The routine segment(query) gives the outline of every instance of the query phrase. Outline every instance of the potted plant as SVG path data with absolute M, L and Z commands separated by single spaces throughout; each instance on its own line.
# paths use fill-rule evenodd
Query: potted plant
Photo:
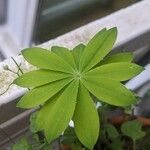
M 140 66 L 132 63 L 133 57 L 132 53 L 126 52 L 109 55 L 110 50 L 112 49 L 117 37 L 117 28 L 112 28 L 110 29 L 104 29 L 99 32 L 89 41 L 87 45 L 81 44 L 78 45 L 71 51 L 64 47 L 53 46 L 50 51 L 37 47 L 29 48 L 22 50 L 22 54 L 26 61 L 37 67 L 37 69 L 24 74 L 15 79 L 13 83 L 19 86 L 30 89 L 21 99 L 16 106 L 27 109 L 37 108 L 37 111 L 31 116 L 31 130 L 36 134 L 36 143 L 34 146 L 29 144 L 27 140 L 23 139 L 18 143 L 12 146 L 12 150 L 17 150 L 17 148 L 21 146 L 28 150 L 33 149 L 50 149 L 50 143 L 57 139 L 59 149 L 70 149 L 74 150 L 87 149 L 111 149 L 116 150 L 137 148 L 136 141 L 145 136 L 145 132 L 141 130 L 143 123 L 132 114 L 134 107 L 138 102 L 138 97 L 121 83 L 139 74 L 144 69 Z M 121 115 L 118 117 L 116 123 L 115 118 L 110 116 L 110 110 L 114 112 L 117 108 L 121 110 Z M 68 126 L 71 119 L 74 123 L 73 127 Z M 131 114 L 127 115 L 128 110 L 131 110 Z

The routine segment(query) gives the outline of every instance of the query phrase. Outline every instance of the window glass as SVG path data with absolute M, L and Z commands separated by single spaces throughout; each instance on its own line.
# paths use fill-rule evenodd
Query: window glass
M 34 31 L 33 39 L 34 43 L 38 44 L 46 41 L 56 37 L 74 29 L 102 17 L 107 15 L 115 11 L 128 6 L 140 0 L 40 0 L 39 3 L 35 26 Z

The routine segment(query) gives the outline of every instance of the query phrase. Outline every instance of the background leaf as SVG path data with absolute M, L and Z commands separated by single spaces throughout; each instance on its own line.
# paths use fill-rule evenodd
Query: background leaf
M 38 111 L 33 113 L 32 113 L 30 117 L 30 130 L 32 133 L 36 133 L 38 130 L 36 123 L 37 115 L 38 115 Z
M 26 138 L 22 138 L 20 141 L 12 146 L 12 150 L 31 150 L 31 148 Z
M 99 132 L 99 118 L 98 113 L 96 109 L 96 107 L 87 90 L 82 84 L 80 84 L 78 96 L 76 107 L 74 114 L 73 120 L 74 122 L 75 127 L 75 131 L 77 135 L 77 136 L 83 145 L 90 149 L 93 149 L 94 145 L 95 145 L 98 138 Z
M 123 145 L 122 141 L 118 138 L 114 138 L 116 139 L 113 139 L 111 145 L 110 145 L 112 150 L 123 150 Z
M 117 33 L 117 29 L 116 28 L 112 28 L 108 30 L 104 29 L 97 33 L 89 42 L 85 48 L 85 49 L 82 56 L 81 60 L 81 64 L 80 70 L 83 71 L 87 71 L 89 70 L 94 66 L 108 54 L 112 48 L 116 40 Z
M 141 128 L 142 128 L 142 123 L 137 120 L 131 120 L 133 121 L 128 121 L 122 124 L 121 130 L 123 134 L 129 137 L 134 141 L 135 141 L 144 137 L 145 136 L 145 132 L 143 132 Z
M 34 48 L 28 48 L 21 51 L 24 58 L 31 64 L 38 67 L 39 68 L 43 69 L 47 69 L 56 71 L 60 71 L 70 73 L 72 73 L 73 69 L 73 68 L 60 57 L 54 53 L 45 49 L 36 47 L 32 47 Z
M 113 124 L 107 123 L 105 126 L 106 130 L 108 135 L 111 140 L 119 137 L 119 134 L 116 128 L 114 127 L 116 126 L 111 125 Z

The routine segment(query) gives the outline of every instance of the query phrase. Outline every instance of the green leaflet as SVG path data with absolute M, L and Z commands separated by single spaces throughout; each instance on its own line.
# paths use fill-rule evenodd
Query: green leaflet
M 108 30 L 104 29 L 97 33 L 89 42 L 85 48 L 85 49 L 82 56 L 80 66 L 80 70 L 83 71 L 87 71 L 89 70 L 94 66 L 108 54 L 112 48 L 116 40 L 117 33 L 117 29 L 116 28 L 112 28 Z
M 133 121 L 128 121 L 122 124 L 121 129 L 122 133 L 127 136 L 131 138 L 132 138 L 133 141 L 135 141 L 144 137 L 145 135 L 145 131 L 144 133 L 141 129 L 142 127 L 142 123 L 137 120 L 131 120 Z
M 123 53 L 118 53 L 110 55 L 111 56 L 106 56 L 106 58 L 105 58 L 96 65 L 97 66 L 98 66 L 111 63 L 122 62 L 131 62 L 132 61 L 134 56 L 132 52 L 121 52 Z
M 98 113 L 95 106 L 93 101 L 90 96 L 89 93 L 85 87 L 81 84 L 80 84 L 78 96 L 76 107 L 74 114 L 73 121 L 74 121 L 75 129 L 76 134 L 79 139 L 83 145 L 90 149 L 93 149 L 94 145 L 95 145 L 98 138 L 99 132 L 99 118 Z
M 73 68 L 60 57 L 54 53 L 42 48 L 35 47 L 33 48 L 29 48 L 22 50 L 22 54 L 27 61 L 33 65 L 34 65 L 42 69 L 47 69 L 57 71 L 67 72 L 68 73 L 72 73 L 73 69 Z
M 79 64 L 82 54 L 84 50 L 85 46 L 84 44 L 80 44 L 78 45 L 71 51 L 74 58 L 74 60 L 78 69 L 79 69 Z
M 136 98 L 131 91 L 130 91 L 126 88 L 120 83 L 114 80 L 108 79 L 109 78 L 94 77 L 90 77 L 84 76 L 85 80 L 82 80 L 83 83 L 88 90 L 100 100 L 106 103 L 117 106 L 128 106 L 137 102 Z
M 51 141 L 58 137 L 67 127 L 73 115 L 75 108 L 76 101 L 78 89 L 78 82 L 72 81 L 69 85 L 64 91 L 58 98 L 58 99 L 54 101 L 50 101 L 41 109 L 49 109 L 49 111 L 43 111 L 43 116 L 46 115 L 47 117 L 47 119 L 44 125 L 44 129 L 46 138 L 48 141 Z
M 51 82 L 66 78 L 70 76 L 70 74 L 65 74 L 67 73 L 53 71 L 47 70 L 41 70 L 43 69 L 39 70 L 31 71 L 22 75 L 15 80 L 14 81 L 13 83 L 22 87 L 27 87 L 27 88 L 40 86 Z
M 88 76 L 95 77 L 95 78 L 98 77 L 103 77 L 111 79 L 120 81 L 124 81 L 129 79 L 137 75 L 142 71 L 143 71 L 143 67 L 140 66 L 132 63 L 124 62 L 120 62 L 116 63 L 112 63 L 104 65 L 101 66 L 91 70 L 85 74 Z
M 44 105 L 40 110 L 40 111 L 37 112 L 37 116 L 35 122 L 36 126 L 36 130 L 39 131 L 45 130 L 44 129 L 44 127 L 47 122 L 48 116 L 48 115 L 50 112 L 53 106 L 59 97 L 65 89 L 66 88 L 63 89 L 56 95 L 50 98 Z
M 67 79 L 60 80 L 55 82 L 53 82 L 49 84 L 35 88 L 30 91 L 22 97 L 20 101 L 18 102 L 17 107 L 26 108 L 31 108 L 39 105 L 42 104 L 53 96 L 58 92 L 70 82 L 73 80 L 71 78 L 67 78 Z
M 68 51 L 70 50 L 64 47 L 54 46 L 51 48 L 51 51 L 58 55 L 59 57 L 64 58 L 62 59 L 68 63 L 68 64 L 72 66 L 73 69 L 76 69 L 76 65 L 72 55 L 71 52 L 72 51 Z

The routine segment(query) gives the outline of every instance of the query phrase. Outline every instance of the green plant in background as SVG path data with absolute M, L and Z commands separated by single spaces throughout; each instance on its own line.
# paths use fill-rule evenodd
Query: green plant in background
M 143 68 L 131 62 L 133 58 L 132 53 L 120 53 L 108 56 L 108 54 L 112 48 L 116 40 L 117 34 L 117 28 L 112 28 L 108 30 L 104 29 L 97 33 L 89 42 L 86 46 L 82 44 L 78 45 L 72 50 L 62 47 L 55 46 L 51 48 L 51 51 L 41 48 L 35 47 L 22 50 L 23 57 L 31 64 L 35 66 L 39 69 L 26 73 L 17 78 L 14 83 L 22 87 L 32 89 L 22 97 L 17 106 L 23 108 L 32 108 L 40 105 L 41 107 L 37 114 L 35 121 L 37 131 L 45 130 L 44 131 L 47 141 L 51 141 L 55 139 L 63 133 L 67 127 L 71 119 L 73 120 L 75 132 L 78 138 L 83 145 L 89 149 L 93 149 L 94 145 L 95 145 L 99 135 L 99 131 L 100 121 L 96 107 L 91 95 L 94 95 L 100 102 L 116 106 L 120 106 L 123 107 L 132 105 L 137 103 L 136 96 L 121 83 L 121 82 L 129 79 L 135 76 L 141 72 Z
M 141 139 L 145 136 L 145 132 L 143 131 L 142 130 L 142 123 L 137 120 L 131 120 L 133 121 L 128 121 L 123 124 L 122 125 L 121 130 L 123 134 L 129 137 L 133 140 L 133 150 L 136 150 L 136 144 L 135 142 L 140 139 Z

